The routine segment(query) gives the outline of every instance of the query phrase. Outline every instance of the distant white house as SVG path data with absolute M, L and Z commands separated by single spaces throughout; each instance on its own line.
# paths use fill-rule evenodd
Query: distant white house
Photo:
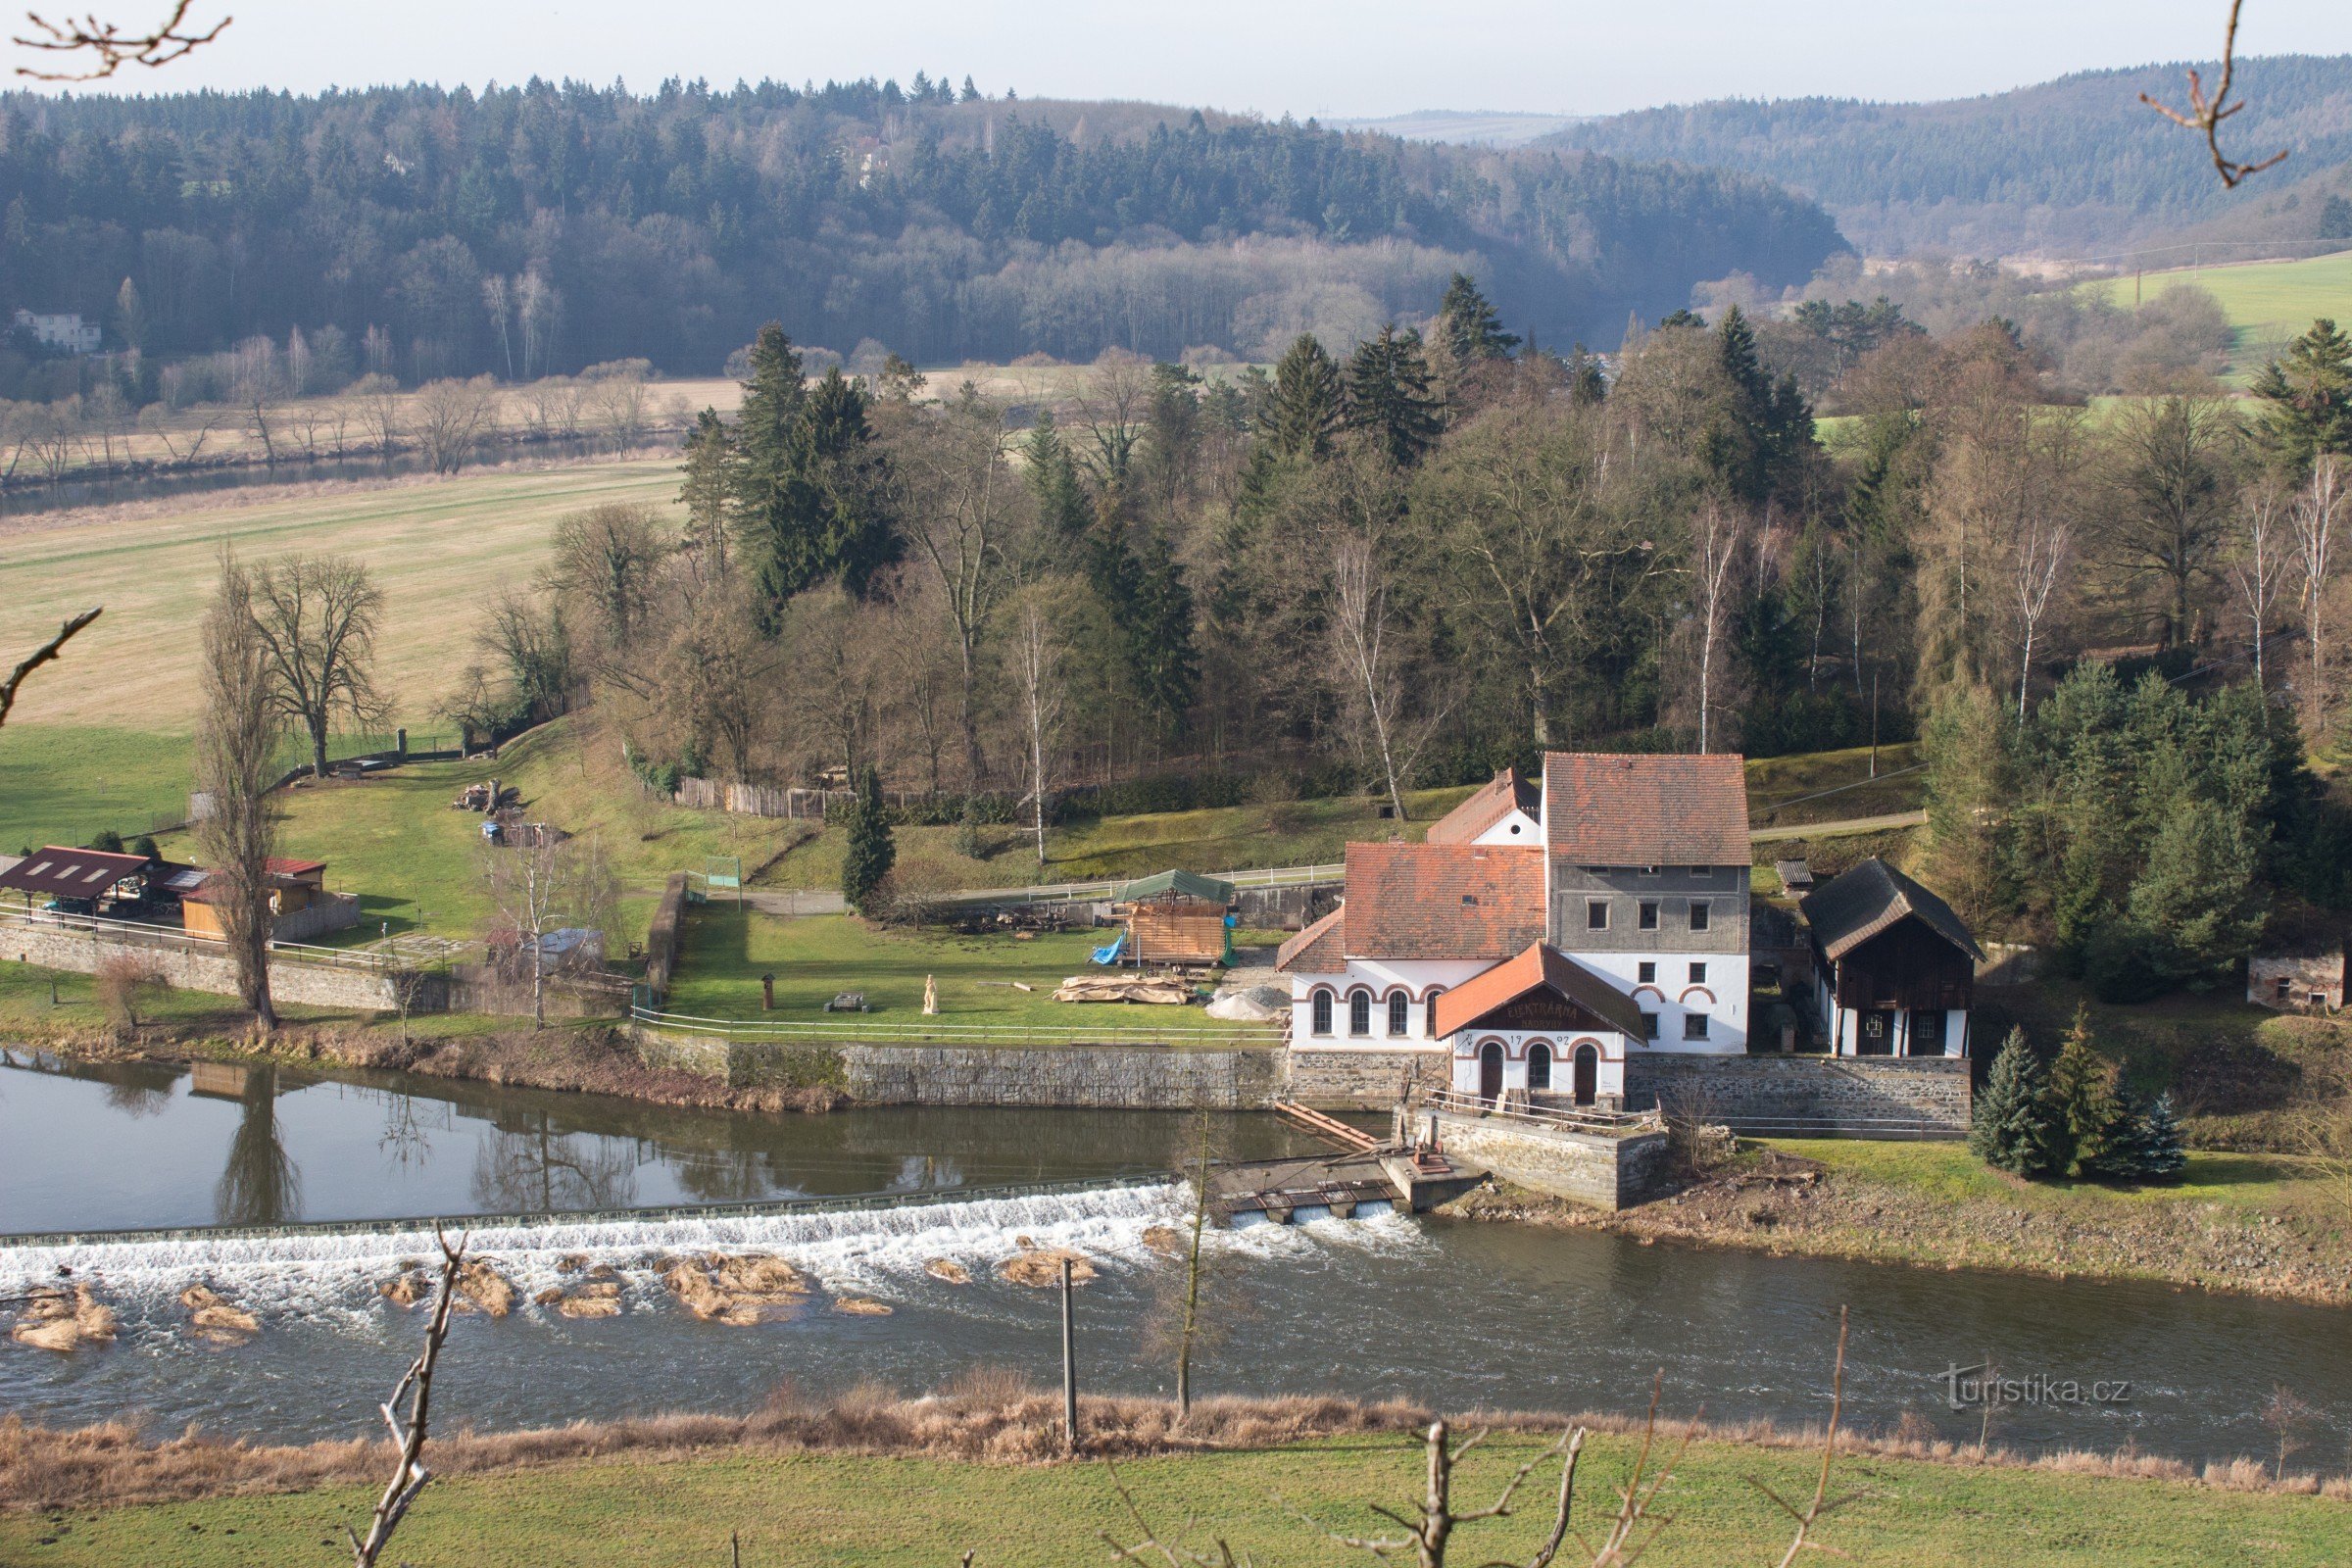
M 98 323 L 87 320 L 77 313 L 42 314 L 19 307 L 14 313 L 13 324 L 16 329 L 29 333 L 35 340 L 47 347 L 77 355 L 95 353 L 100 347 L 103 331 Z

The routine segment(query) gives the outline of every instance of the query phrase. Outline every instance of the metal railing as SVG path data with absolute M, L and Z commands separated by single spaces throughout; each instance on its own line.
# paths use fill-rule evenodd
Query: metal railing
M 1514 1103 L 1506 1105 L 1446 1088 L 1430 1092 L 1421 1102 L 1428 1108 L 1461 1114 L 1497 1117 L 1571 1131 L 1611 1135 L 1635 1131 L 1663 1130 L 1664 1120 L 1657 1110 L 1620 1111 L 1597 1108 L 1563 1109 Z
M 223 940 L 153 923 L 41 910 L 0 910 L 0 926 L 26 930 L 86 932 L 96 939 L 105 939 L 190 952 L 220 954 L 225 951 Z M 271 941 L 270 951 L 292 962 L 381 971 L 408 968 L 394 956 L 358 950 L 337 949 L 303 943 Z
M 1816 1117 L 1762 1117 L 1723 1116 L 1708 1119 L 1741 1137 L 1778 1138 L 1844 1138 L 1896 1141 L 1957 1141 L 1968 1136 L 1965 1125 L 1924 1118 Z
M 1223 1046 L 1260 1050 L 1282 1044 L 1282 1031 L 1270 1025 L 1162 1028 L 1011 1025 L 730 1019 L 679 1014 L 638 1005 L 629 1010 L 632 1021 L 652 1028 L 748 1042 L 823 1045 L 867 1044 L 1081 1047 L 1093 1045 Z
M 1114 899 L 1119 891 L 1139 879 L 1129 878 L 986 889 L 966 889 L 939 896 L 936 904 L 1027 904 L 1094 902 Z M 1239 889 L 1260 889 L 1318 885 L 1342 881 L 1345 874 L 1345 863 L 1326 864 L 1207 873 L 1211 880 L 1226 882 Z

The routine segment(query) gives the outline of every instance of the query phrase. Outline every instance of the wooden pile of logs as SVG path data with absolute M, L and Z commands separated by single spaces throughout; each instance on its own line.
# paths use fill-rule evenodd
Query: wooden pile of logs
M 1054 992 L 1054 1001 L 1077 1003 L 1128 1003 L 1188 1005 L 1194 999 L 1193 982 L 1179 974 L 1131 971 L 1070 976 Z

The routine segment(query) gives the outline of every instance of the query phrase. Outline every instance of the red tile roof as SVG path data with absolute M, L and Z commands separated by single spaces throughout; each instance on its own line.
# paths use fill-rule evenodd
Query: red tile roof
M 1514 770 L 1506 767 L 1428 829 L 1426 841 L 1433 844 L 1471 843 L 1514 809 L 1525 811 L 1532 819 L 1540 816 L 1541 803 L 1540 788 L 1533 782 L 1520 779 Z
M 1397 958 L 1502 958 L 1543 937 L 1544 929 L 1544 861 L 1541 847 L 1406 844 L 1349 844 L 1346 852 L 1348 892 L 1344 943 L 1348 956 Z
M 1683 755 L 1546 754 L 1544 784 L 1545 839 L 1552 854 L 1572 863 L 1593 865 L 1746 865 L 1751 854 L 1742 758 L 1731 754 Z
M 1337 974 L 1345 971 L 1343 904 L 1284 942 L 1278 950 L 1275 969 L 1312 974 Z
M 1442 1037 L 1473 1026 L 1497 1009 L 1540 989 L 1548 989 L 1592 1015 L 1604 1026 L 1640 1039 L 1645 1028 L 1639 1003 L 1598 975 L 1546 944 L 1536 943 L 1460 986 L 1439 995 L 1434 1019 L 1435 1032 Z

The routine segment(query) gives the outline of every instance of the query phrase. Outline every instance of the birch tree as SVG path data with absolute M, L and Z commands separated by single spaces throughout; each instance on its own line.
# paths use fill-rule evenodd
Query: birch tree
M 2283 499 L 2277 489 L 2267 485 L 2249 492 L 2239 507 L 2237 549 L 2228 570 L 2249 620 L 2257 690 L 2267 692 L 2266 642 L 2277 605 L 2283 592 L 2292 547 Z
M 1047 862 L 1046 834 L 1050 788 L 1049 751 L 1056 740 L 1063 716 L 1062 670 L 1063 647 L 1054 612 L 1042 594 L 1032 591 L 1020 599 L 1012 634 L 1011 664 L 1017 690 L 1029 780 L 1028 800 L 1031 807 L 1036 859 L 1041 867 Z
M 1711 498 L 1695 521 L 1691 569 L 1695 580 L 1694 600 L 1699 617 L 1697 752 L 1707 754 L 1712 737 L 1711 722 L 1718 645 L 1723 637 L 1730 597 L 1732 567 L 1746 539 L 1746 519 L 1742 514 Z
M 2037 516 L 2027 519 L 2021 528 L 2013 562 L 2012 586 L 2019 617 L 2021 661 L 2017 716 L 2022 724 L 2025 718 L 2036 639 L 2056 589 L 2073 559 L 2073 530 L 2064 522 Z
M 1377 756 L 1395 818 L 1400 823 L 1410 819 L 1401 789 L 1434 723 L 1425 721 L 1408 737 L 1405 724 L 1410 689 L 1392 625 L 1389 583 L 1371 539 L 1345 534 L 1336 541 L 1333 552 L 1331 619 L 1336 651 L 1352 706 L 1358 707 L 1371 751 Z
M 2327 655 L 2325 621 L 2327 593 L 2336 569 L 2337 531 L 2345 499 L 2341 461 L 2325 456 L 2315 464 L 2308 483 L 2290 511 L 2290 521 L 2306 617 L 2306 630 L 2310 653 L 2310 690 L 2307 697 L 2308 725 L 2315 738 L 2321 731 L 2325 714 Z
M 547 938 L 558 931 L 574 928 L 603 929 L 616 899 L 616 883 L 595 836 L 564 837 L 549 833 L 533 836 L 529 842 L 503 846 L 483 845 L 483 875 L 503 935 L 512 932 L 530 978 L 533 1026 L 544 1027 L 548 968 Z

